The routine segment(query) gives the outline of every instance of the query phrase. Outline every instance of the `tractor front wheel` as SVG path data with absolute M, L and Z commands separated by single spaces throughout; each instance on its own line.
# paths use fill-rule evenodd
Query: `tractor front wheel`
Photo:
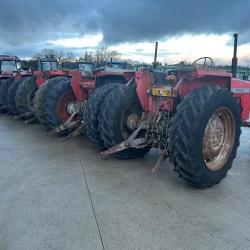
M 173 164 L 176 172 L 188 182 L 196 187 L 203 188 L 210 187 L 218 183 L 224 178 L 231 167 L 236 155 L 237 149 L 239 145 L 239 139 L 241 132 L 241 111 L 239 106 L 229 91 L 218 87 L 210 86 L 206 86 L 193 91 L 187 95 L 181 103 L 177 106 L 177 111 L 172 120 L 172 124 L 170 130 L 170 141 L 169 148 L 170 160 Z
M 99 125 L 98 127 L 100 135 L 100 138 L 103 142 L 105 148 L 110 148 L 122 142 L 128 138 L 134 131 L 138 126 L 142 113 L 142 109 L 139 102 L 135 89 L 135 84 L 127 90 L 125 90 L 124 86 L 120 86 L 114 89 L 106 98 L 101 108 L 101 111 L 99 115 Z M 141 157 L 146 154 L 150 151 L 150 147 L 147 146 L 142 148 L 129 148 L 119 152 L 115 153 L 115 156 L 125 159 L 136 158 Z
M 49 129 L 53 129 L 66 122 L 71 115 L 73 114 L 75 105 L 77 101 L 76 97 L 73 91 L 70 82 L 70 78 L 56 84 L 53 84 L 48 90 L 44 103 L 44 117 L 46 121 L 47 128 Z M 66 135 L 71 131 L 69 130 L 65 130 L 60 133 L 60 135 Z

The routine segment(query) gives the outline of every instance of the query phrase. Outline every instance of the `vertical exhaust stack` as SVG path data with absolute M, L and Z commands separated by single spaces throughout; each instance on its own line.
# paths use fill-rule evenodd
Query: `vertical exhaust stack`
M 38 71 L 42 72 L 40 71 L 42 71 L 42 66 L 40 57 L 37 58 L 38 66 Z
M 156 69 L 157 65 L 157 60 L 158 46 L 158 42 L 156 42 L 155 45 L 155 52 L 154 57 L 153 68 Z
M 234 33 L 233 38 L 234 36 L 234 52 L 232 60 L 232 75 L 235 79 L 237 76 L 237 66 L 238 62 L 237 53 L 238 35 L 237 33 Z

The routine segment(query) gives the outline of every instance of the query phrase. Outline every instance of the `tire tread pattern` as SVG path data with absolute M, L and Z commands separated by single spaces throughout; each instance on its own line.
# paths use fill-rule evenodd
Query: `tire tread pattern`
M 114 146 L 123 141 L 120 139 L 122 138 L 121 131 L 119 135 L 115 133 L 115 128 L 120 125 L 118 121 L 120 117 L 120 112 L 118 111 L 122 104 L 123 107 L 125 101 L 131 98 L 138 98 L 135 92 L 131 95 L 126 92 L 124 86 L 119 86 L 111 91 L 109 95 L 105 99 L 101 107 L 101 110 L 98 118 L 99 122 L 98 130 L 100 134 L 100 138 L 105 148 L 109 148 Z M 149 146 L 148 147 L 138 149 L 134 148 L 129 148 L 114 154 L 116 157 L 124 159 L 129 159 L 141 157 L 149 152 L 151 148 Z
M 220 171 L 220 175 L 215 176 L 207 175 L 205 171 L 200 167 L 201 163 L 195 159 L 193 153 L 195 149 L 194 138 L 197 132 L 197 125 L 204 119 L 204 115 L 210 108 L 211 103 L 217 100 L 223 96 L 232 100 L 232 102 L 239 115 L 236 120 L 238 131 L 236 131 L 236 135 L 241 133 L 240 125 L 240 109 L 234 100 L 232 94 L 226 89 L 219 88 L 218 86 L 206 86 L 193 91 L 185 97 L 183 101 L 177 106 L 177 110 L 171 122 L 170 135 L 170 142 L 169 149 L 170 161 L 174 166 L 174 170 L 189 183 L 196 187 L 203 188 L 210 187 L 218 183 L 226 176 L 227 172 L 231 167 L 232 163 L 236 156 L 237 149 L 239 145 L 239 136 L 236 136 L 235 146 L 229 159 L 225 171 Z
M 44 112 L 45 124 L 48 129 L 53 129 L 60 125 L 61 125 L 62 122 L 58 116 L 56 111 L 57 103 L 60 97 L 67 91 L 72 91 L 73 93 L 70 83 L 70 79 L 68 78 L 62 79 L 57 79 L 48 90 L 47 94 L 44 101 Z M 65 135 L 69 133 L 69 131 L 61 131 L 63 132 L 58 134 L 62 135 Z
M 87 102 L 85 111 L 84 115 L 84 119 L 86 123 L 86 134 L 91 141 L 101 147 L 103 146 L 103 143 L 100 138 L 100 134 L 98 128 L 98 116 L 100 112 L 101 106 L 105 99 L 108 94 L 113 90 L 119 86 L 119 84 L 115 83 L 109 83 L 97 88 L 94 92 L 89 98 Z

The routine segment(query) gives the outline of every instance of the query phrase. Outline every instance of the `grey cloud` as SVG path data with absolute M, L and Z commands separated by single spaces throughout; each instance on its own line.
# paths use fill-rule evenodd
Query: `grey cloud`
M 237 1 L 233 0 L 207 1 L 202 1 L 191 0 L 187 1 L 179 0 L 172 1 L 162 0 L 101 0 L 97 1 L 85 0 L 52 0 L 48 1 L 42 0 L 1 0 L 0 7 L 0 45 L 15 49 L 19 47 L 40 46 L 49 40 L 80 35 L 102 32 L 104 36 L 104 42 L 109 45 L 125 42 L 150 41 L 154 41 L 166 36 L 179 35 L 185 33 L 212 33 L 237 32 L 241 33 L 241 42 L 250 43 L 250 28 L 248 21 L 250 14 L 250 0 L 245 0 Z

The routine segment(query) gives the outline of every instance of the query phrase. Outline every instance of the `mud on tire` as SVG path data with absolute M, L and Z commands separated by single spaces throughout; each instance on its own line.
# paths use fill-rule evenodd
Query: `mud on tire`
M 125 90 L 124 86 L 120 86 L 114 89 L 106 98 L 104 102 L 101 107 L 101 111 L 99 115 L 99 124 L 98 129 L 100 134 L 100 138 L 103 142 L 105 148 L 109 148 L 114 146 L 120 143 L 125 140 L 124 135 L 122 131 L 122 127 L 125 121 L 123 119 L 128 109 L 133 104 L 137 112 L 141 112 L 142 111 L 135 89 L 135 84 L 127 90 Z M 130 148 L 114 154 L 116 156 L 120 158 L 127 159 L 136 158 L 141 157 L 150 151 L 151 147 L 139 148 L 141 149 L 134 148 Z
M 189 183 L 196 187 L 201 188 L 210 187 L 218 183 L 224 178 L 231 167 L 233 161 L 236 156 L 237 149 L 239 145 L 239 139 L 241 131 L 241 112 L 240 108 L 234 99 L 231 93 L 226 89 L 222 89 L 218 87 L 207 86 L 196 90 L 187 95 L 182 102 L 178 105 L 176 114 L 173 116 L 170 132 L 170 143 L 169 148 L 170 160 L 173 164 L 176 172 Z M 218 122 L 221 123 L 221 127 L 225 127 L 228 121 L 232 121 L 233 126 L 228 130 L 222 129 L 224 132 L 221 137 L 224 141 L 219 145 L 223 148 L 223 142 L 225 145 L 225 138 L 229 138 L 233 137 L 231 151 L 228 149 L 226 157 L 221 160 L 223 158 L 215 158 L 215 154 L 212 150 L 211 160 L 205 156 L 206 143 L 214 137 L 212 135 L 207 139 L 206 135 L 208 122 L 221 110 L 225 110 L 226 116 L 223 116 L 218 113 Z M 232 133 L 231 137 L 226 133 Z M 213 163 L 214 165 L 209 165 Z

